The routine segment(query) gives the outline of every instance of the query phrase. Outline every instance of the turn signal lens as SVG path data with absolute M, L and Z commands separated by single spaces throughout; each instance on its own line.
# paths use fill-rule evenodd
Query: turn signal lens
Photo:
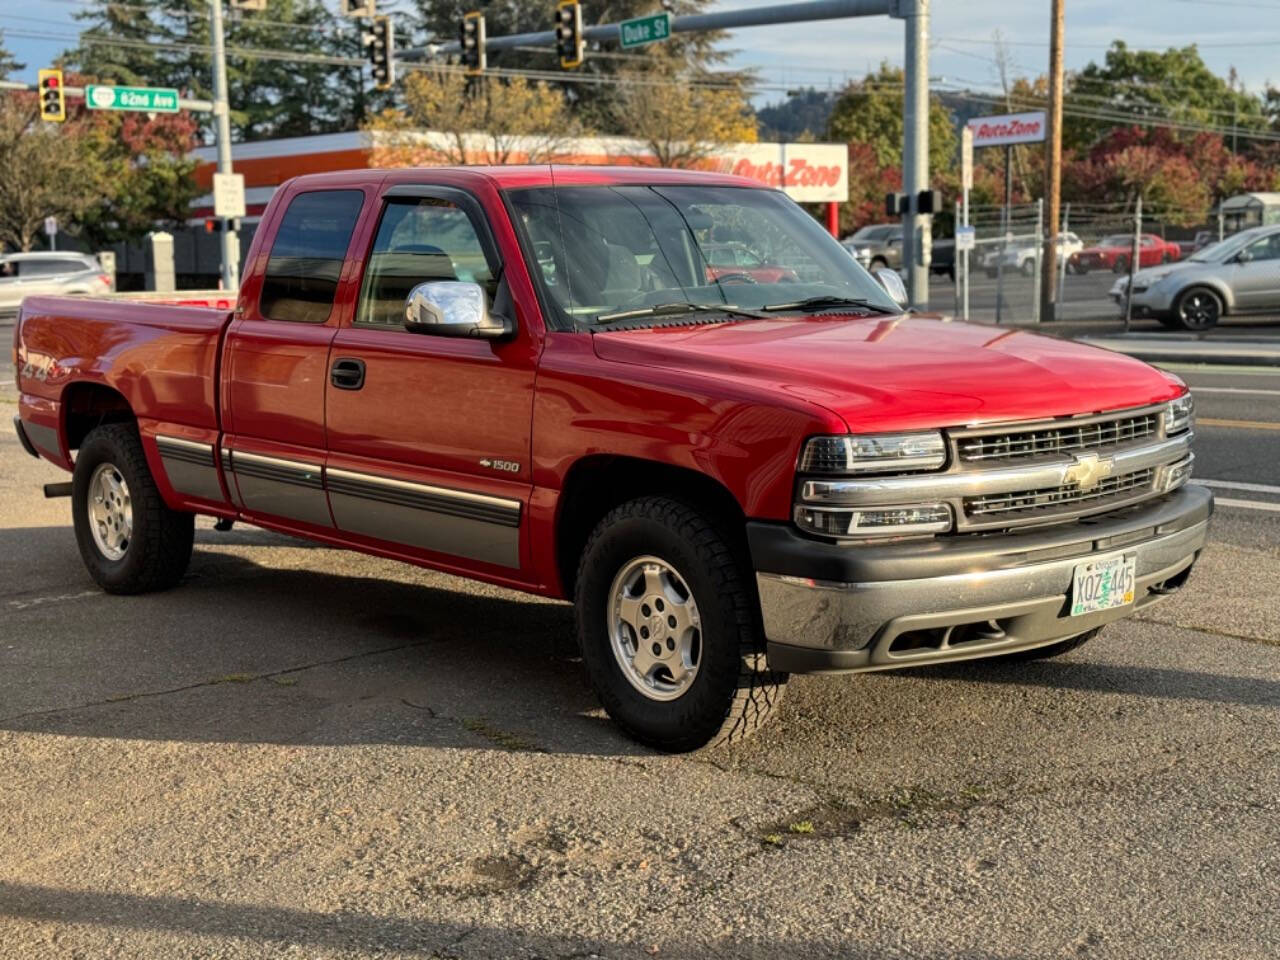
M 940 432 L 815 437 L 807 442 L 800 460 L 800 472 L 823 474 L 854 474 L 884 472 L 899 472 L 941 469 L 946 463 L 946 445 Z
M 1165 415 L 1165 435 L 1173 435 L 1185 431 L 1193 425 L 1194 417 L 1194 403 L 1191 393 L 1187 393 L 1169 403 Z
M 819 508 L 800 505 L 795 508 L 795 522 L 803 530 L 830 537 L 881 537 L 948 532 L 952 527 L 952 511 L 945 503 L 867 508 Z

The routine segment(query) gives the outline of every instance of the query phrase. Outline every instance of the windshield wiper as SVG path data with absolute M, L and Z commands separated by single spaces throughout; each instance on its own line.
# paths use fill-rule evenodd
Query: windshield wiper
M 796 301 L 766 305 L 759 309 L 772 312 L 791 310 L 824 309 L 845 306 L 853 306 L 871 311 L 888 315 L 898 315 L 901 311 L 889 308 L 873 302 L 865 298 L 852 298 L 836 296 L 816 296 Z
M 598 315 L 592 323 L 602 324 L 642 317 L 657 317 L 690 313 L 713 312 L 753 319 L 763 319 L 761 315 L 746 310 L 732 304 L 703 304 L 691 302 L 670 302 L 661 304 Z

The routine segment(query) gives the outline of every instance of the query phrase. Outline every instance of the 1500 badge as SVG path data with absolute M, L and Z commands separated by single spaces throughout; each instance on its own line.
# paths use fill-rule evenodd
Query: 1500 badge
M 479 461 L 481 466 L 501 472 L 518 473 L 522 467 L 518 462 L 505 460 L 484 458 Z

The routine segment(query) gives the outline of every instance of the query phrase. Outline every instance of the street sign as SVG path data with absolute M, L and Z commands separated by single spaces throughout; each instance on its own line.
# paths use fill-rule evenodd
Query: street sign
M 955 252 L 973 251 L 976 246 L 976 228 L 972 226 L 961 226 L 956 228 L 955 241 Z
M 974 135 L 972 127 L 967 126 L 962 129 L 961 147 L 962 189 L 968 191 L 973 190 L 973 161 Z
M 176 113 L 179 109 L 179 94 L 176 89 L 168 88 L 122 87 L 98 85 L 88 85 L 85 89 L 85 102 L 88 109 L 101 110 L 132 111 L 154 113 Z
M 637 47 L 668 39 L 671 33 L 670 25 L 671 19 L 669 12 L 655 14 L 619 22 L 620 45 L 624 48 Z
M 220 218 L 242 218 L 246 215 L 244 178 L 243 174 L 233 173 L 213 173 L 214 215 Z
M 1021 143 L 1045 141 L 1046 115 L 1044 110 L 1024 113 L 974 118 L 969 121 L 968 127 L 974 131 L 974 147 L 1004 146 Z
M 58 225 L 56 217 L 49 216 L 44 219 L 44 231 L 47 236 L 52 237 L 56 236 L 58 232 Z

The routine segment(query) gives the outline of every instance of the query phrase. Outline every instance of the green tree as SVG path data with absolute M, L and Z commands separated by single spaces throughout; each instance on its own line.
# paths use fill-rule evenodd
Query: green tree
M 1126 117 L 1134 115 L 1192 125 L 1219 127 L 1237 126 L 1245 130 L 1263 130 L 1268 126 L 1264 100 L 1238 89 L 1234 74 L 1224 78 L 1207 68 L 1195 44 L 1162 52 L 1129 49 L 1124 42 L 1116 40 L 1107 52 L 1102 64 L 1092 62 L 1068 79 L 1065 98 L 1072 111 L 1064 120 L 1064 140 L 1067 147 L 1089 148 Z M 1248 147 L 1247 133 L 1239 139 L 1241 149 Z M 1073 114 L 1094 113 L 1093 117 Z
M 337 17 L 321 0 L 269 0 L 265 12 L 225 12 L 229 95 L 233 136 L 241 141 L 356 129 L 372 110 L 384 105 L 386 98 L 366 91 L 367 82 L 361 67 L 334 65 L 332 58 L 362 58 L 355 21 Z M 175 87 L 194 97 L 211 97 L 210 28 L 208 0 L 132 0 L 129 4 L 92 0 L 90 7 L 76 16 L 86 24 L 78 47 L 68 57 L 83 73 L 101 82 Z M 208 132 L 213 120 L 207 114 L 200 119 Z
M 882 63 L 878 71 L 846 87 L 832 109 L 826 132 L 828 140 L 869 144 L 881 166 L 901 166 L 904 123 L 904 74 L 901 68 Z M 957 158 L 957 133 L 951 112 L 935 97 L 931 97 L 929 119 L 929 164 L 932 177 L 936 180 L 939 174 L 951 170 Z
M 8 79 L 12 74 L 25 69 L 25 64 L 17 62 L 11 53 L 4 44 L 4 35 L 3 30 L 0 30 L 0 80 Z

